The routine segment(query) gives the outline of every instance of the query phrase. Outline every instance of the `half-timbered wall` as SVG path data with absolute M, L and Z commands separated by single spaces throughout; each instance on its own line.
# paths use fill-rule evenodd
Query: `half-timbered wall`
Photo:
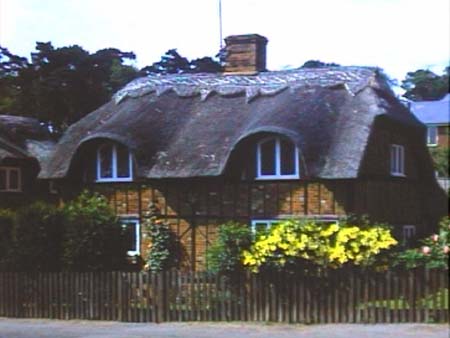
M 287 217 L 318 216 L 342 216 L 352 214 L 367 214 L 372 220 L 387 222 L 391 224 L 414 224 L 420 226 L 423 222 L 423 213 L 415 184 L 406 181 L 384 180 L 377 181 L 361 180 L 300 181 L 246 182 L 232 183 L 217 179 L 194 179 L 192 180 L 154 180 L 147 183 L 97 184 L 93 188 L 108 197 L 112 207 L 119 216 L 135 216 L 140 218 L 142 224 L 150 203 L 156 203 L 161 211 L 161 216 L 170 223 L 172 229 L 178 236 L 183 248 L 183 268 L 202 270 L 207 264 L 205 254 L 208 247 L 214 239 L 219 225 L 232 219 L 248 226 L 253 219 L 273 219 Z M 149 243 L 144 225 L 141 229 L 141 254 L 145 257 Z

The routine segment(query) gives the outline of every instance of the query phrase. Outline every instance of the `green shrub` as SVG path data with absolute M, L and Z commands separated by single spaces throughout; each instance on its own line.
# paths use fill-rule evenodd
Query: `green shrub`
M 41 202 L 36 202 L 28 206 L 23 207 L 17 211 L 15 223 L 13 229 L 13 246 L 9 253 L 8 261 L 10 265 L 10 269 L 24 271 L 55 271 L 60 270 L 62 246 L 62 236 L 63 232 L 62 223 L 62 212 L 54 206 Z
M 12 234 L 15 218 L 15 213 L 8 209 L 0 209 L 0 270 L 4 264 L 8 253 L 12 248 L 13 239 Z
M 411 269 L 419 267 L 434 268 L 441 268 L 448 269 L 448 264 L 450 248 L 450 217 L 444 217 L 439 224 L 439 233 L 427 237 L 418 241 L 422 245 L 418 248 L 405 250 L 394 255 L 393 265 L 396 267 L 402 267 L 407 269 Z
M 241 259 L 242 252 L 248 249 L 251 243 L 251 232 L 248 226 L 233 222 L 229 222 L 220 226 L 218 230 L 218 234 L 217 238 L 207 250 L 207 264 L 208 270 L 213 272 L 227 275 L 231 275 L 236 273 L 242 271 L 243 267 Z
M 363 226 L 341 223 L 326 224 L 313 221 L 293 220 L 287 220 L 275 225 L 266 233 L 259 236 L 249 249 L 243 252 L 243 264 L 254 272 L 273 269 L 280 270 L 298 269 L 307 267 L 338 268 L 348 265 L 368 266 L 374 264 L 376 256 L 397 243 L 387 228 L 381 225 Z
M 176 236 L 170 228 L 170 225 L 160 220 L 160 214 L 159 210 L 155 204 L 151 204 L 149 208 L 149 218 L 146 222 L 145 225 L 151 244 L 150 250 L 147 259 L 146 268 L 153 272 L 157 272 L 166 270 L 176 266 L 178 262 L 178 256 L 179 250 L 177 243 Z
M 77 271 L 105 271 L 118 270 L 124 268 L 127 264 L 127 251 L 125 238 L 122 227 L 114 213 L 109 206 L 105 197 L 96 193 L 91 194 L 85 191 L 74 200 L 66 204 L 63 209 L 65 230 L 64 237 L 64 244 L 63 262 L 65 269 Z

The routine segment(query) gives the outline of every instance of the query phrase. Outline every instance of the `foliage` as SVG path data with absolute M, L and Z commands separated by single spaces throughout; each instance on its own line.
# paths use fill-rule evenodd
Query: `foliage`
M 148 74 L 152 73 L 165 74 L 196 73 L 214 73 L 221 72 L 222 68 L 219 62 L 210 57 L 204 57 L 189 61 L 189 60 L 178 53 L 176 49 L 170 49 L 162 56 L 160 61 L 154 63 L 150 66 L 144 67 L 141 71 L 141 73 Z
M 394 255 L 394 261 L 393 265 L 403 267 L 410 269 L 424 266 L 428 268 L 448 268 L 449 251 L 450 243 L 450 217 L 444 217 L 439 224 L 439 233 L 430 236 L 420 240 L 421 246 L 420 248 L 408 249 Z
M 122 269 L 126 264 L 127 250 L 122 227 L 109 205 L 105 197 L 96 193 L 91 194 L 85 190 L 74 200 L 66 204 L 64 208 L 65 223 L 64 246 L 63 262 L 66 269 L 78 271 L 108 271 Z
M 443 75 L 438 75 L 429 70 L 420 69 L 413 72 L 408 72 L 401 86 L 406 91 L 403 96 L 411 100 L 416 101 L 436 100 L 442 98 L 449 90 L 449 77 L 450 67 L 446 67 Z
M 12 241 L 12 234 L 15 218 L 15 214 L 11 210 L 7 209 L 0 209 L 0 264 L 4 260 L 7 254 L 11 247 Z
M 375 258 L 381 251 L 389 248 L 397 243 L 391 235 L 390 230 L 383 226 L 360 227 L 347 224 L 323 224 L 310 221 L 288 220 L 275 225 L 266 233 L 261 234 L 248 250 L 243 251 L 243 264 L 254 272 L 266 267 L 280 269 L 295 268 L 306 264 L 328 268 L 339 268 L 345 264 L 368 265 L 374 263 Z
M 327 63 L 317 60 L 309 60 L 305 62 L 300 68 L 316 68 L 333 67 L 338 67 L 341 65 L 334 63 Z
M 13 245 L 9 253 L 8 261 L 11 269 L 23 271 L 55 271 L 59 270 L 61 265 L 62 239 L 63 234 L 62 221 L 62 214 L 60 210 L 54 206 L 41 202 L 36 202 L 18 210 L 16 216 L 16 220 L 13 229 Z
M 151 243 L 150 251 L 148 255 L 146 267 L 153 272 L 163 271 L 171 268 L 177 265 L 177 256 L 178 250 L 175 234 L 170 230 L 170 225 L 160 220 L 160 214 L 159 210 L 155 204 L 151 204 L 149 207 L 150 211 L 149 218 L 146 222 L 146 227 Z
M 208 249 L 207 254 L 208 270 L 217 273 L 228 275 L 241 271 L 243 267 L 242 265 L 241 256 L 242 252 L 249 249 L 251 242 L 251 230 L 246 226 L 233 222 L 229 222 L 220 226 L 218 230 L 218 234 L 217 238 Z
M 449 169 L 450 148 L 446 147 L 435 147 L 437 148 L 432 148 L 430 149 L 430 153 L 432 158 L 435 170 L 438 172 L 439 177 L 446 177 L 450 176 Z
M 31 116 L 49 124 L 57 131 L 62 131 L 66 127 L 109 100 L 113 93 L 132 79 L 138 76 L 138 71 L 123 62 L 135 59 L 135 54 L 128 52 L 124 52 L 113 48 L 103 49 L 91 54 L 78 45 L 56 48 L 49 42 L 45 43 L 36 42 L 36 52 L 31 54 L 31 63 L 25 58 L 14 55 L 5 48 L 0 47 L 0 113 Z

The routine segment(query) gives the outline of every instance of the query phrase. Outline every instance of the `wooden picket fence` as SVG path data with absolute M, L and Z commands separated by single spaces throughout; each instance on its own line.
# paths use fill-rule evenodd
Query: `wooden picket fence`
M 192 321 L 272 321 L 298 323 L 389 323 L 412 322 L 449 322 L 448 271 L 428 270 L 419 270 L 404 272 L 389 271 L 383 274 L 351 272 L 336 272 L 324 277 L 310 277 L 299 274 L 287 274 L 261 275 L 249 274 L 231 279 L 200 272 L 187 273 L 174 270 L 157 274 L 142 272 L 97 272 L 77 273 L 73 272 L 39 273 L 0 272 L 0 316 L 23 318 L 87 319 L 137 322 Z

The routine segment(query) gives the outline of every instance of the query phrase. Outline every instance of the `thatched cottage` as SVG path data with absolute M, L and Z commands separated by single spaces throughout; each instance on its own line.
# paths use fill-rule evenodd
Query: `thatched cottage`
M 266 227 L 280 219 L 288 217 L 311 217 L 328 220 L 351 214 L 366 214 L 374 220 L 388 222 L 396 227 L 398 235 L 408 237 L 426 232 L 446 210 L 446 199 L 435 184 L 431 162 L 424 142 L 425 128 L 395 97 L 378 69 L 362 67 L 336 67 L 279 71 L 267 71 L 265 65 L 267 40 L 258 34 L 227 37 L 227 62 L 224 74 L 195 74 L 153 75 L 135 80 L 114 95 L 112 100 L 70 127 L 59 142 L 47 166 L 39 174 L 39 178 L 55 181 L 64 197 L 87 186 L 107 195 L 114 209 L 134 235 L 130 248 L 130 254 L 143 254 L 145 250 L 145 234 L 140 225 L 150 202 L 155 202 L 178 236 L 187 254 L 186 265 L 195 270 L 205 266 L 205 251 L 215 236 L 218 225 L 232 219 L 254 227 Z
M 14 207 L 22 205 L 37 198 L 49 199 L 54 191 L 52 186 L 48 186 L 49 182 L 38 181 L 36 177 L 41 170 L 46 171 L 45 167 L 49 156 L 54 147 L 54 143 L 49 132 L 45 127 L 41 125 L 37 119 L 32 118 L 8 115 L 0 115 L 0 207 Z

